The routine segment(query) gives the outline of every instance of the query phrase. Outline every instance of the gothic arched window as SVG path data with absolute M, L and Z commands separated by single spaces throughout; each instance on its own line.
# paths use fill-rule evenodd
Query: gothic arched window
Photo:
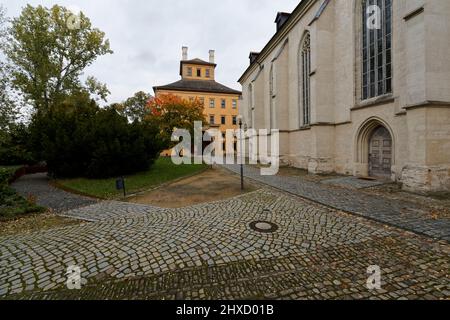
M 270 71 L 270 129 L 274 129 L 276 125 L 276 108 L 275 104 L 276 96 L 276 82 L 275 71 L 275 67 L 274 63 L 272 63 Z
M 308 32 L 303 38 L 300 48 L 299 61 L 300 66 L 301 70 L 301 105 L 301 124 L 305 126 L 311 124 L 311 86 L 310 82 L 311 72 L 311 54 L 310 39 L 310 35 Z
M 392 92 L 392 0 L 362 0 L 362 90 L 361 100 L 373 98 Z
M 253 101 L 253 84 L 249 84 L 248 89 L 248 111 L 249 121 L 248 121 L 251 128 L 254 128 L 255 124 L 254 123 L 254 117 L 255 107 Z

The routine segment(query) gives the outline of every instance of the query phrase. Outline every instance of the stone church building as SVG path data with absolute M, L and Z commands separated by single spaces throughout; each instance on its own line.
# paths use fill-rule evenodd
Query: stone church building
M 292 13 L 278 13 L 276 20 L 276 32 L 261 52 L 250 54 L 250 65 L 239 80 L 244 90 L 240 110 L 248 129 L 280 129 L 280 153 L 282 162 L 315 173 L 335 173 L 365 177 L 386 178 L 401 182 L 406 190 L 418 192 L 449 192 L 450 186 L 450 0 L 303 0 Z

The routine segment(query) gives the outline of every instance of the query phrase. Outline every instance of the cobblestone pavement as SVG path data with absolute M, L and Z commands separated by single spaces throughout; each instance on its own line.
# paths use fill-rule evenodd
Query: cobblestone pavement
M 88 206 L 78 208 L 61 213 L 60 215 L 65 217 L 88 221 L 92 222 L 106 220 L 137 217 L 157 212 L 162 214 L 169 209 L 160 208 L 148 205 L 145 205 L 130 203 L 115 201 L 103 201 L 98 203 Z
M 270 186 L 299 196 L 316 202 L 332 208 L 359 215 L 373 220 L 437 239 L 450 241 L 450 221 L 447 217 L 439 218 L 432 217 L 427 210 L 412 202 L 384 198 L 376 195 L 372 195 L 356 190 L 307 181 L 298 177 L 276 176 L 261 176 L 259 169 L 250 166 L 246 166 L 244 172 L 245 176 L 252 179 Z M 224 167 L 238 174 L 240 169 L 238 165 L 225 165 Z
M 368 180 L 360 179 L 356 177 L 338 177 L 340 178 L 325 179 L 320 182 L 320 183 L 328 185 L 332 185 L 346 188 L 357 189 L 364 189 L 371 188 L 388 184 L 390 184 L 393 182 L 374 180 Z
M 12 186 L 18 193 L 26 198 L 30 196 L 36 197 L 36 201 L 38 205 L 51 209 L 56 212 L 61 212 L 93 204 L 98 201 L 94 199 L 66 192 L 50 185 L 48 177 L 45 173 L 39 173 L 37 174 L 25 175 L 12 184 Z
M 86 207 L 86 215 L 98 220 L 81 226 L 74 226 L 24 235 L 0 238 L 0 297 L 8 299 L 283 299 L 449 299 L 450 295 L 448 278 L 449 274 L 450 248 L 447 242 L 434 240 L 321 206 L 282 192 L 264 189 L 227 200 L 178 209 L 160 209 L 145 206 L 112 202 L 96 206 Z M 82 291 L 66 289 L 66 267 L 75 264 L 81 268 L 81 276 L 85 281 Z M 371 265 L 380 265 L 382 272 L 382 290 L 370 291 L 366 288 L 367 268 Z M 253 221 L 269 221 L 280 226 L 275 233 L 260 233 L 248 227 Z M 119 215 L 100 218 L 105 210 L 115 210 Z

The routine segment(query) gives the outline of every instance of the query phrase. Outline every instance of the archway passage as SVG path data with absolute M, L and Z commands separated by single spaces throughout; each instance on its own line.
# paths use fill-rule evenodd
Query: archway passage
M 391 177 L 392 157 L 392 138 L 388 130 L 382 126 L 378 126 L 373 132 L 370 138 L 369 143 L 369 175 L 373 177 L 389 178 Z

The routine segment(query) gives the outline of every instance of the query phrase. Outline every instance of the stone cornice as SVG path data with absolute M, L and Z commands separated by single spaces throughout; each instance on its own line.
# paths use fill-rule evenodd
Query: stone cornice
M 432 107 L 435 108 L 450 108 L 450 102 L 448 101 L 424 101 L 419 103 L 407 105 L 402 109 L 408 110 L 420 108 Z
M 353 122 L 351 121 L 343 121 L 345 122 L 333 123 L 324 122 L 322 123 L 315 123 L 305 126 L 300 127 L 299 129 L 291 130 L 281 130 L 278 132 L 283 133 L 291 133 L 305 131 L 311 130 L 314 127 L 335 127 L 343 125 L 351 124 Z

